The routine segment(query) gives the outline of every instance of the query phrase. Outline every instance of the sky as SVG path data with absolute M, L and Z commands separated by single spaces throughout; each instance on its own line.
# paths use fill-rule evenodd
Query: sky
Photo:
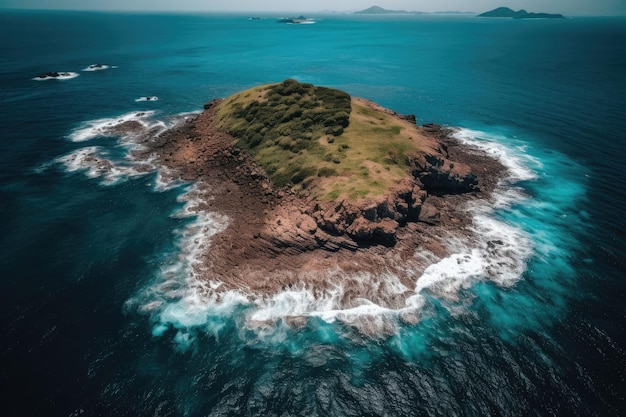
M 626 0 L 0 0 L 0 8 L 53 9 L 88 10 L 168 11 L 259 12 L 289 11 L 296 12 L 310 12 L 331 11 L 348 12 L 361 10 L 374 5 L 393 10 L 426 11 L 463 11 L 482 12 L 501 6 L 506 6 L 516 10 L 523 9 L 532 12 L 560 13 L 571 16 L 582 15 L 626 15 Z

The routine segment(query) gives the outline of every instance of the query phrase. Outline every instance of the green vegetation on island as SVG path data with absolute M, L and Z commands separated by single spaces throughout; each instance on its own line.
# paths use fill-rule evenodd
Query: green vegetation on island
M 249 152 L 264 169 L 274 184 L 279 187 L 289 185 L 322 200 L 331 200 L 342 196 L 353 200 L 382 194 L 407 176 L 408 156 L 413 152 L 419 151 L 422 134 L 416 126 L 367 101 L 353 98 L 343 91 L 295 81 L 288 79 L 281 83 L 261 86 L 238 93 L 221 102 L 217 111 L 220 128 L 233 136 L 239 147 Z

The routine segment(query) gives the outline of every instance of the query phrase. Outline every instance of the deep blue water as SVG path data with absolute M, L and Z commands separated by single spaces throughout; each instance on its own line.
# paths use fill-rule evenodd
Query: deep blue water
M 469 17 L 384 17 L 327 16 L 314 25 L 284 25 L 232 15 L 160 15 L 1 11 L 0 16 L 0 278 L 2 301 L 2 392 L 4 407 L 28 415 L 172 415 L 250 415 L 617 416 L 626 414 L 625 262 L 626 258 L 626 192 L 621 182 L 626 146 L 626 18 L 586 18 L 526 21 L 480 19 Z M 420 319 L 416 324 L 396 323 L 393 334 L 369 338 L 343 320 L 333 320 L 321 306 L 306 305 L 307 313 L 320 313 L 301 328 L 277 323 L 262 331 L 247 326 L 246 318 L 277 313 L 298 303 L 275 299 L 258 308 L 235 298 L 215 303 L 186 278 L 189 235 L 198 224 L 211 225 L 215 219 L 182 216 L 186 186 L 159 188 L 157 173 L 138 174 L 126 157 L 130 144 L 94 133 L 92 121 L 147 111 L 150 124 L 202 108 L 202 103 L 262 83 L 289 78 L 338 88 L 425 121 L 463 127 L 460 136 L 502 154 L 519 175 L 503 188 L 500 202 L 483 219 L 489 233 L 501 233 L 512 245 L 493 272 L 430 274 L 417 281 Z M 62 162 L 92 147 L 118 169 L 104 174 Z M 69 80 L 36 81 L 31 78 L 45 71 L 69 71 L 81 74 Z M 165 275 L 175 275 L 177 291 L 169 292 L 161 285 Z M 94 62 L 116 67 L 91 73 L 81 70 Z M 159 96 L 156 102 L 135 102 L 141 96 Z

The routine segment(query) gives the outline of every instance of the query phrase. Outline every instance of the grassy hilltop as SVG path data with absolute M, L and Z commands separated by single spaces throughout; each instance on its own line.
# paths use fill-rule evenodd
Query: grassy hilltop
M 281 83 L 261 86 L 238 93 L 224 100 L 217 110 L 220 128 L 236 138 L 238 146 L 250 152 L 267 173 L 276 186 L 292 185 L 297 189 L 322 200 L 331 200 L 342 197 L 354 200 L 380 195 L 407 176 L 407 155 L 420 150 L 422 135 L 415 125 L 399 118 L 368 101 L 352 98 L 343 91 L 301 83 L 289 79 Z

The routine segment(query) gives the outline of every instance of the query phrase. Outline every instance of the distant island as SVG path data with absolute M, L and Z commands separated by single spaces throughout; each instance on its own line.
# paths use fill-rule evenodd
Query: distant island
M 312 285 L 320 291 L 337 285 L 351 273 L 397 274 L 409 289 L 414 285 L 410 265 L 423 270 L 433 259 L 415 257 L 416 249 L 438 257 L 447 256 L 447 239 L 454 235 L 472 238 L 472 216 L 464 209 L 468 202 L 490 197 L 505 169 L 500 163 L 475 149 L 469 149 L 450 136 L 449 131 L 435 124 L 417 125 L 415 115 L 403 115 L 342 91 L 287 79 L 280 83 L 259 86 L 205 104 L 203 113 L 187 118 L 170 130 L 146 139 L 145 148 L 134 153 L 137 158 L 155 158 L 176 177 L 197 184 L 201 209 L 228 217 L 228 226 L 213 237 L 198 272 L 210 280 L 219 279 L 221 290 L 242 289 L 258 294 L 272 294 L 293 286 Z M 131 132 L 144 128 L 139 123 L 126 122 L 114 129 Z M 346 305 L 363 296 L 361 286 L 352 290 Z M 383 304 L 391 305 L 398 300 L 383 300 Z
M 421 14 L 421 12 L 411 12 L 403 10 L 390 10 L 377 6 L 372 6 L 364 10 L 355 12 L 354 14 L 367 15 L 375 15 L 396 14 L 394 15 L 403 14 Z
M 372 6 L 364 10 L 354 12 L 354 14 L 361 15 L 412 15 L 445 14 L 474 15 L 474 12 L 448 11 L 436 11 L 431 13 L 427 12 L 419 11 L 392 10 L 387 9 L 377 6 Z
M 502 18 L 525 19 L 531 19 L 535 18 L 545 19 L 564 18 L 564 16 L 560 14 L 538 13 L 534 13 L 523 10 L 515 11 L 507 7 L 500 7 L 495 9 L 478 15 L 477 17 L 489 17 Z

